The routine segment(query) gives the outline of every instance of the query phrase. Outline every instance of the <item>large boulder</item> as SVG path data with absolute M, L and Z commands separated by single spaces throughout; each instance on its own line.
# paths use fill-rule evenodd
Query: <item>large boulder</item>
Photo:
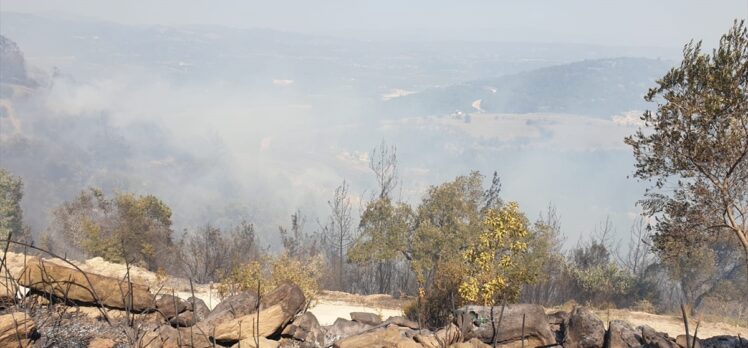
M 716 336 L 709 338 L 701 340 L 701 348 L 737 348 L 748 347 L 748 338 L 736 336 L 723 336 Z
M 570 316 L 565 340 L 563 346 L 567 348 L 598 348 L 603 347 L 604 343 L 605 330 L 603 322 L 596 316 L 592 310 L 586 307 L 575 307 Z
M 254 337 L 267 337 L 281 332 L 283 328 L 295 318 L 297 314 L 303 310 L 306 300 L 302 290 L 297 285 L 290 283 L 284 283 L 260 298 L 258 302 L 251 293 L 244 293 L 239 298 L 229 299 L 233 302 L 223 307 L 217 306 L 199 326 L 202 331 L 209 332 L 214 332 L 214 340 L 231 343 Z M 256 312 L 259 306 L 260 311 Z
M 468 341 L 453 344 L 448 347 L 452 348 L 491 348 L 492 346 L 485 343 L 476 338 L 473 338 Z
M 395 326 L 390 326 L 383 330 L 376 330 L 345 338 L 334 343 L 332 347 L 339 348 L 423 348 L 423 346 L 409 338 L 404 336 L 402 332 Z
M 155 302 L 155 307 L 167 320 L 173 318 L 178 314 L 183 312 L 187 310 L 188 306 L 187 302 L 180 298 L 169 294 L 165 294 L 160 296 Z
M 254 337 L 268 337 L 281 329 L 288 322 L 293 318 L 288 316 L 281 305 L 277 304 L 269 308 L 263 309 L 258 313 L 254 313 L 237 318 L 222 322 L 215 326 L 213 335 L 214 339 L 218 341 L 231 343 Z
M 263 337 L 257 338 L 251 338 L 242 340 L 231 347 L 234 348 L 276 348 L 280 347 L 280 342 L 278 341 L 268 339 Z
M 194 319 L 198 322 L 205 319 L 211 313 L 209 308 L 202 299 L 194 297 L 189 297 L 186 301 L 188 305 L 188 309 L 194 313 Z
M 350 314 L 351 320 L 362 323 L 375 326 L 381 324 L 382 320 L 380 316 L 374 313 L 364 312 L 351 312 Z
M 325 327 L 325 342 L 328 343 L 334 342 L 353 336 L 358 335 L 373 328 L 373 326 L 358 322 L 347 320 L 339 317 L 332 325 Z
M 194 330 L 177 329 L 167 325 L 163 325 L 144 333 L 137 342 L 137 347 L 160 348 L 184 348 L 188 347 L 195 348 L 213 348 L 214 344 L 210 340 L 207 334 L 201 333 Z
M 656 331 L 652 328 L 646 325 L 638 326 L 637 330 L 642 333 L 641 334 L 642 339 L 645 345 L 650 348 L 680 348 L 674 339 L 670 338 L 667 333 L 659 332 Z
M 197 322 L 194 312 L 190 311 L 185 311 L 173 317 L 169 320 L 170 325 L 174 327 L 189 327 L 195 325 Z
M 420 329 L 420 325 L 416 322 L 408 319 L 402 316 L 392 316 L 383 322 L 383 324 L 388 325 L 395 325 L 411 329 L 416 330 Z
M 492 343 L 494 332 L 496 330 L 496 342 L 503 345 L 508 345 L 514 342 L 521 342 L 523 335 L 522 323 L 524 314 L 524 337 L 525 343 L 528 347 L 552 344 L 556 342 L 554 335 L 551 331 L 543 307 L 537 305 L 523 304 L 505 305 L 500 327 L 498 322 L 501 315 L 501 307 L 471 306 L 464 306 L 456 311 L 456 322 L 461 331 L 464 340 L 468 341 L 474 337 L 486 343 Z M 493 329 L 492 322 L 492 309 L 493 311 L 493 319 L 498 330 Z
M 256 292 L 248 291 L 244 291 L 226 298 L 216 305 L 212 311 L 210 311 L 204 319 L 204 323 L 208 326 L 216 325 L 221 322 L 241 317 L 256 312 L 258 305 L 259 297 Z
M 15 312 L 11 313 L 0 315 L 0 347 L 31 347 L 32 343 L 32 339 L 36 336 L 36 326 L 33 320 L 23 312 Z
M 678 335 L 675 340 L 678 345 L 683 348 L 702 348 L 701 343 L 701 342 L 698 338 L 694 339 L 695 338 L 691 335 L 685 336 L 687 335 Z
M 609 323 L 608 327 L 609 327 L 605 337 L 605 348 L 627 348 L 640 347 L 643 343 L 643 341 L 640 333 L 633 328 L 629 323 L 621 320 L 614 320 Z
M 283 283 L 272 291 L 262 296 L 260 300 L 262 308 L 267 308 L 279 304 L 281 305 L 285 313 L 289 315 L 291 319 L 303 310 L 306 304 L 306 299 L 302 290 L 296 285 L 292 283 Z
M 429 334 L 427 333 L 421 333 L 414 336 L 414 340 L 419 343 L 425 348 L 440 348 L 451 345 L 460 341 L 460 330 L 455 324 L 452 323 L 434 333 Z
M 296 341 L 307 343 L 313 346 L 324 346 L 325 342 L 325 331 L 320 325 L 316 317 L 311 312 L 307 312 L 297 318 L 290 324 L 283 329 L 281 336 L 283 337 L 292 339 Z
M 19 284 L 36 291 L 51 295 L 59 299 L 68 300 L 84 304 L 99 305 L 120 309 L 128 309 L 135 312 L 141 312 L 153 309 L 154 299 L 147 286 L 128 282 L 122 279 L 118 279 L 90 273 L 84 273 L 74 268 L 63 266 L 37 259 L 28 263 L 19 278 Z M 133 289 L 131 294 L 128 290 Z

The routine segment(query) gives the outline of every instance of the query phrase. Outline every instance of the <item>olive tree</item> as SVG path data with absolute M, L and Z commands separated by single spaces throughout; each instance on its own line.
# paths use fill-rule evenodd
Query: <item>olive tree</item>
M 654 241 L 657 251 L 666 254 L 677 254 L 690 248 L 710 242 L 718 236 L 731 235 L 736 244 L 742 248 L 748 266 L 748 37 L 744 22 L 736 21 L 730 31 L 721 38 L 719 45 L 711 54 L 702 52 L 701 42 L 686 44 L 682 63 L 665 74 L 647 94 L 645 100 L 657 103 L 657 110 L 643 113 L 644 128 L 624 140 L 632 147 L 636 164 L 635 177 L 653 182 L 641 202 L 646 214 L 656 217 Z

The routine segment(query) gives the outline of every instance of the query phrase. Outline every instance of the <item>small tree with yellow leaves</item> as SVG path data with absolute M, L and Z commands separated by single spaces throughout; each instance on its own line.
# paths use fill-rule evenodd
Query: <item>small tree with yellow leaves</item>
M 320 285 L 321 277 L 324 273 L 324 263 L 321 255 L 314 256 L 302 259 L 290 257 L 286 252 L 274 257 L 268 256 L 260 261 L 254 261 L 235 267 L 221 282 L 218 288 L 219 294 L 222 298 L 247 290 L 256 291 L 259 283 L 261 296 L 287 282 L 293 283 L 300 287 L 309 303 L 313 303 L 321 289 Z
M 530 233 L 528 229 L 528 221 L 516 202 L 510 202 L 499 209 L 488 211 L 484 220 L 484 229 L 473 243 L 463 252 L 466 273 L 459 287 L 459 293 L 464 301 L 489 306 L 499 303 L 514 302 L 518 300 L 523 285 L 530 283 L 536 278 L 535 274 L 525 266 L 523 260 L 527 252 Z

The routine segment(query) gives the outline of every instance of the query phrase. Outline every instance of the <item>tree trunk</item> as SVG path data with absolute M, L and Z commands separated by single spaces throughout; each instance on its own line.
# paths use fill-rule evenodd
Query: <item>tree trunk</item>
M 744 250 L 744 254 L 746 265 L 746 281 L 748 284 L 748 237 L 746 237 L 746 235 L 745 231 L 737 231 L 736 229 L 736 234 L 742 245 Z

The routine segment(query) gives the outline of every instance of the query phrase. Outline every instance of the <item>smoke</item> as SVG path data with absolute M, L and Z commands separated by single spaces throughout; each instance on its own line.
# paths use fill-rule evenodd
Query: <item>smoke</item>
M 73 38 L 71 44 L 81 45 L 80 55 L 66 60 L 59 68 L 47 63 L 56 59 L 55 51 L 45 52 L 41 35 L 31 35 L 24 40 L 36 49 L 29 57 L 29 66 L 47 72 L 36 87 L 3 99 L 6 116 L 0 118 L 1 165 L 23 178 L 25 185 L 24 212 L 36 235 L 45 230 L 50 210 L 90 186 L 102 188 L 105 192 L 126 191 L 159 196 L 172 208 L 176 231 L 208 223 L 224 227 L 245 220 L 255 223 L 264 243 L 276 242 L 278 224 L 287 224 L 290 214 L 299 209 L 312 220 L 325 217 L 334 188 L 345 179 L 350 184 L 356 207 L 369 196 L 375 181 L 368 168 L 368 152 L 383 140 L 397 146 L 402 184 L 398 196 L 417 205 L 428 187 L 477 170 L 487 175 L 497 170 L 503 179 L 505 200 L 517 200 L 532 219 L 552 201 L 559 209 L 569 241 L 592 230 L 598 221 L 609 215 L 625 231 L 630 223 L 628 215 L 642 191 L 642 185 L 625 178 L 633 170 L 630 151 L 621 140 L 636 128 L 617 119 L 553 114 L 516 115 L 476 113 L 469 116 L 407 116 L 396 118 L 381 111 L 382 95 L 394 90 L 412 91 L 413 85 L 426 81 L 455 79 L 451 66 L 471 65 L 461 60 L 413 76 L 429 75 L 421 82 L 407 82 L 403 72 L 415 62 L 431 55 L 408 57 L 401 67 L 394 59 L 378 65 L 345 50 L 298 44 L 290 56 L 276 57 L 277 51 L 261 51 L 248 59 L 222 56 L 224 51 L 246 53 L 238 46 L 221 46 L 200 36 L 194 42 L 192 36 L 178 36 L 154 45 L 152 57 L 142 46 L 170 31 L 137 31 L 127 44 L 141 50 L 127 63 L 124 50 L 105 54 L 89 47 L 119 48 L 118 41 L 100 43 L 105 37 L 84 44 Z M 403 52 L 394 49 L 376 54 L 397 57 Z M 215 51 L 191 54 L 199 48 Z M 176 41 L 180 45 L 158 48 Z

